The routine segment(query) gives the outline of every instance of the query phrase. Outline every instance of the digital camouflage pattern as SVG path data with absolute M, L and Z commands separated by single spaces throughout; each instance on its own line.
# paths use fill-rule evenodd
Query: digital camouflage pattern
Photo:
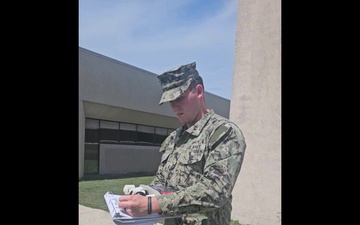
M 200 76 L 196 68 L 196 63 L 194 62 L 189 64 L 180 66 L 163 73 L 163 74 L 157 76 L 160 82 L 163 93 L 161 99 L 159 103 L 161 105 L 162 103 L 171 101 L 177 98 L 187 90 L 193 80 Z
M 198 225 L 229 225 L 231 220 L 232 200 L 232 191 L 240 171 L 244 156 L 246 145 L 243 134 L 236 124 L 222 117 L 212 110 L 200 120 L 187 130 L 185 125 L 172 132 L 163 143 L 160 149 L 162 154 L 161 161 L 155 178 L 150 185 L 167 186 L 179 190 L 171 194 L 157 196 L 158 201 L 164 214 L 170 215 L 183 214 L 183 218 L 169 219 L 165 221 L 164 225 L 181 225 L 185 224 Z

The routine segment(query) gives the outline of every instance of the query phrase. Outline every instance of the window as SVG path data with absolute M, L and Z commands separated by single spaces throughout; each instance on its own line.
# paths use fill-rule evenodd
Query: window
M 98 143 L 99 141 L 99 120 L 90 119 L 86 119 L 85 126 L 85 143 Z
M 137 142 L 141 143 L 154 144 L 155 137 L 154 132 L 155 132 L 155 128 L 151 126 L 149 126 L 137 125 L 137 133 L 138 135 Z
M 128 123 L 111 121 L 86 118 L 85 133 L 85 143 L 88 144 L 109 143 L 124 144 L 147 145 L 153 145 L 160 146 L 165 139 L 174 129 L 152 126 L 147 126 L 145 125 Z
M 123 144 L 142 145 L 151 145 L 160 146 L 165 139 L 174 129 L 152 126 L 148 126 L 144 125 L 110 121 L 86 118 L 85 125 L 85 144 L 84 148 L 85 152 L 84 167 L 84 174 L 98 174 L 99 170 L 99 143 Z
M 124 123 L 120 123 L 119 140 L 120 143 L 129 144 L 135 144 L 137 140 L 137 138 L 136 125 L 134 124 Z
M 165 128 L 155 127 L 155 136 L 154 143 L 156 144 L 160 144 L 164 141 L 168 134 L 168 129 Z
M 106 121 L 100 120 L 100 129 L 99 138 L 100 142 L 112 142 L 117 143 L 119 140 L 120 133 L 119 126 L 119 122 Z

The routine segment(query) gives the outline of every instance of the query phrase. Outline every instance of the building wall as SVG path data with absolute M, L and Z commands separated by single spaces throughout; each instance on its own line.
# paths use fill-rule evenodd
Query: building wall
M 234 189 L 233 209 L 232 218 L 238 219 L 241 224 L 262 225 L 276 225 L 281 224 L 281 28 L 281 0 L 264 0 L 260 1 L 246 0 L 240 0 L 238 7 L 238 13 L 234 67 L 233 86 L 230 111 L 230 119 L 238 123 L 244 134 L 247 145 L 243 166 Z
M 115 121 L 170 128 L 174 129 L 180 126 L 178 119 L 174 115 L 168 103 L 158 105 L 162 93 L 160 84 L 155 74 L 137 67 L 118 61 L 83 48 L 79 47 L 79 178 L 82 178 L 84 174 L 84 160 L 85 118 L 90 118 Z M 205 91 L 205 96 L 208 106 L 224 117 L 229 118 L 230 108 L 230 100 L 221 97 Z M 143 161 L 148 164 L 140 164 L 140 158 L 145 156 L 141 152 L 143 147 L 138 145 L 138 151 L 133 151 L 139 154 L 134 161 L 128 161 L 126 168 L 134 172 L 144 165 L 148 166 L 152 168 L 154 162 L 160 161 L 160 156 L 155 154 L 157 161 L 151 162 L 149 160 Z M 116 163 L 110 159 L 102 158 L 100 162 L 100 168 L 103 173 L 108 173 L 109 171 L 123 173 L 118 168 L 114 169 L 112 165 L 104 165 L 101 163 Z M 100 148 L 100 154 L 104 157 L 110 156 L 101 151 L 112 152 L 113 150 L 105 150 L 108 148 Z M 116 146 L 119 152 L 126 152 L 121 145 L 113 145 L 112 149 Z M 206 86 L 206 80 L 204 82 Z
M 142 172 L 151 173 L 155 174 L 160 163 L 161 155 L 159 151 L 159 147 L 155 146 L 146 146 L 124 145 L 100 144 L 100 163 L 99 174 L 103 175 L 110 174 L 119 174 L 138 173 Z M 134 162 L 136 163 L 129 164 L 129 162 Z M 137 166 L 135 167 L 131 166 L 134 164 Z
M 85 132 L 85 115 L 83 107 L 83 103 L 82 100 L 79 99 L 79 106 L 78 104 L 79 110 L 79 116 L 78 120 L 79 124 L 78 127 L 79 131 L 79 139 L 78 143 L 79 155 L 79 160 L 78 164 L 79 168 L 79 178 L 82 178 L 84 174 L 84 154 L 85 154 L 84 150 Z

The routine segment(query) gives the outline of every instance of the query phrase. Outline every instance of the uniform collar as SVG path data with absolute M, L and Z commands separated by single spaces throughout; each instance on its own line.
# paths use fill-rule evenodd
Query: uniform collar
M 192 126 L 185 131 L 194 136 L 199 136 L 199 135 L 210 119 L 214 114 L 215 113 L 213 109 L 211 109 L 210 112 L 206 113 L 204 117 L 198 121 Z M 183 130 L 186 129 L 186 125 L 185 124 L 182 128 Z

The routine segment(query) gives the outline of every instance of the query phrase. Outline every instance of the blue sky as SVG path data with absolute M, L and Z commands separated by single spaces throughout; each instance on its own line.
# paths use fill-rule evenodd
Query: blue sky
M 231 99 L 231 94 L 234 58 L 238 0 L 181 0 L 177 1 L 169 0 L 79 0 L 79 46 L 95 52 L 156 74 L 160 74 L 177 66 L 186 64 L 196 61 L 197 69 L 204 80 L 206 91 L 224 98 Z

